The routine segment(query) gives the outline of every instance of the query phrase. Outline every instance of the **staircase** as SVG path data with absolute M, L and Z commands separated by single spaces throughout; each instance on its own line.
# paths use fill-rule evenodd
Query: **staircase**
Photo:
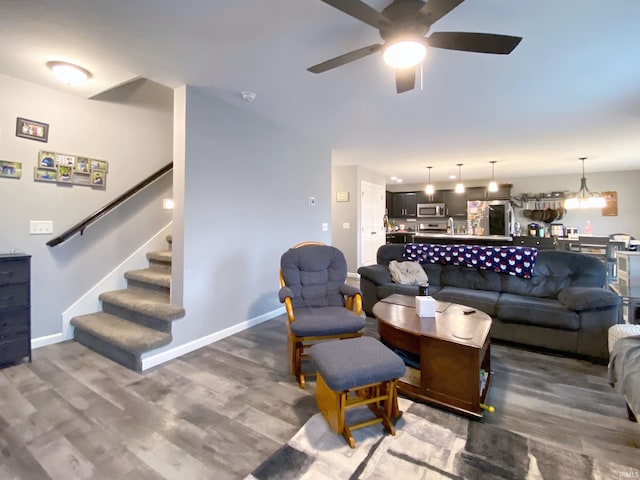
M 146 253 L 149 268 L 124 272 L 127 283 L 127 289 L 105 292 L 99 295 L 102 305 L 102 311 L 74 317 L 70 322 L 74 329 L 74 339 L 89 348 L 133 370 L 142 371 L 142 354 L 170 343 L 172 339 L 171 331 L 172 321 L 181 318 L 185 315 L 184 309 L 170 304 L 171 261 L 172 255 L 171 249 Z M 167 241 L 171 246 L 171 236 L 167 236 Z

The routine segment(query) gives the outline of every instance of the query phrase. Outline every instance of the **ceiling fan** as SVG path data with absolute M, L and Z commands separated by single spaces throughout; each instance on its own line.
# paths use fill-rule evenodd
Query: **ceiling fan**
M 321 73 L 346 64 L 382 50 L 387 63 L 395 67 L 396 85 L 397 93 L 402 93 L 413 89 L 415 85 L 416 65 L 422 61 L 427 47 L 482 53 L 509 54 L 521 41 L 522 37 L 495 34 L 463 32 L 435 32 L 425 37 L 433 24 L 463 2 L 463 0 L 395 0 L 380 12 L 360 0 L 321 0 L 351 16 L 378 29 L 384 43 L 371 45 L 349 52 L 308 68 L 308 72 Z M 393 63 L 389 58 L 395 49 L 399 49 L 401 45 L 413 48 L 419 54 L 417 60 Z

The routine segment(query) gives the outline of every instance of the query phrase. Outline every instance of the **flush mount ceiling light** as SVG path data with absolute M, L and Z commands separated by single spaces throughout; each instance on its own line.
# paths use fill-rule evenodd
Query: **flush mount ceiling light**
M 421 63 L 424 59 L 426 55 L 426 48 L 423 42 L 415 40 L 401 40 L 387 44 L 384 49 L 383 58 L 386 64 L 394 68 L 408 68 L 413 67 Z
M 428 183 L 425 188 L 425 194 L 429 195 L 433 195 L 435 191 L 434 187 L 431 183 L 431 172 L 432 166 L 428 166 Z
M 92 77 L 92 74 L 87 70 L 82 67 L 67 62 L 57 61 L 47 62 L 47 67 L 64 83 L 70 86 L 76 86 L 80 85 Z
M 461 181 L 461 169 L 462 163 L 457 164 L 457 165 L 459 169 L 458 178 L 458 182 L 455 187 L 455 193 L 463 193 L 465 192 L 465 188 L 462 182 Z
M 591 192 L 587 187 L 584 169 L 584 162 L 587 157 L 580 157 L 579 160 L 582 161 L 582 175 L 580 188 L 578 192 L 571 194 L 565 201 L 563 206 L 567 209 L 572 209 L 579 208 L 583 209 L 592 208 L 602 208 L 606 206 L 606 200 L 597 192 Z
M 497 192 L 498 190 L 498 185 L 496 181 L 495 182 L 494 171 L 495 163 L 497 163 L 497 161 L 489 161 L 492 165 L 492 174 L 491 181 L 488 186 L 488 191 L 491 192 Z
M 252 102 L 256 99 L 256 93 L 251 91 L 242 91 L 241 94 L 242 98 L 247 101 Z

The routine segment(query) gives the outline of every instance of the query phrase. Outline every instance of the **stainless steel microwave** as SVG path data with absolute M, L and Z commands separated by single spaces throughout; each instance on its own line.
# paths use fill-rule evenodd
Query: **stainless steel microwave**
M 445 203 L 431 203 L 429 204 L 417 204 L 417 217 L 422 218 L 440 218 L 445 217 Z

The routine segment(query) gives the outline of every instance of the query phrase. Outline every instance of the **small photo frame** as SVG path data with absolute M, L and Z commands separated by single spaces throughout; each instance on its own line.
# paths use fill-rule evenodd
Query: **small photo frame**
M 49 125 L 45 123 L 40 122 L 19 117 L 17 117 L 16 130 L 16 136 L 33 140 L 44 142 L 48 142 L 48 135 Z
M 39 154 L 38 168 L 46 168 L 55 169 L 56 161 L 56 153 L 47 151 L 40 151 Z
M 85 157 L 77 157 L 77 160 L 75 166 L 75 172 L 78 173 L 82 173 L 89 174 L 90 172 L 90 162 L 89 158 Z
M 103 173 L 108 171 L 108 162 L 100 160 L 92 159 L 90 161 L 90 169 L 93 170 L 99 170 L 103 171 Z
M 2 177 L 17 178 L 21 178 L 22 170 L 22 163 L 18 162 L 0 161 L 0 176 Z
M 73 166 L 58 165 L 57 170 L 56 181 L 60 183 L 72 183 L 73 175 Z
M 91 175 L 91 185 L 95 187 L 105 188 L 106 184 L 106 176 L 104 171 L 98 170 L 92 170 Z
M 74 167 L 76 159 L 76 157 L 71 155 L 57 153 L 55 158 L 55 162 L 56 166 L 67 166 Z
M 73 174 L 73 184 L 78 185 L 92 186 L 91 185 L 91 175 L 88 173 L 81 172 L 75 171 Z
M 56 171 L 53 169 L 34 167 L 34 181 L 51 182 L 56 183 Z

